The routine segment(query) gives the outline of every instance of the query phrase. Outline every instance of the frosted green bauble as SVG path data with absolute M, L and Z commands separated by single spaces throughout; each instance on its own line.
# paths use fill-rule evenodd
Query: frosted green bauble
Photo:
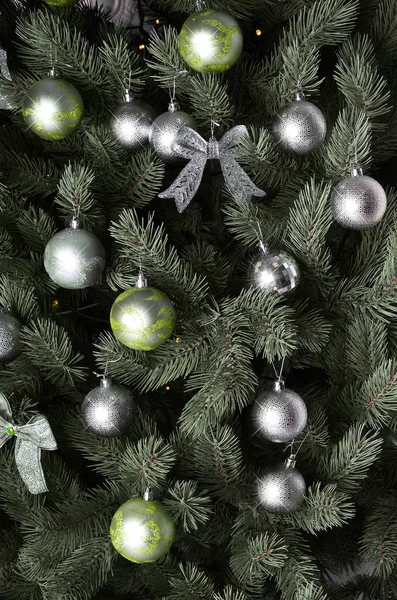
M 134 287 L 120 294 L 113 304 L 110 315 L 110 322 L 113 333 L 118 340 L 126 346 L 135 350 L 148 351 L 155 349 L 168 339 L 172 333 L 175 323 L 175 314 L 173 306 L 166 294 L 156 288 L 150 287 Z
M 110 528 L 110 534 L 113 545 L 119 554 L 131 561 L 139 564 L 156 562 L 168 552 L 175 538 L 175 525 L 169 513 L 159 501 L 147 501 L 141 498 L 132 498 L 122 505 L 116 512 L 113 517 Z
M 45 0 L 46 4 L 57 7 L 65 7 L 70 6 L 76 3 L 78 1 L 76 0 Z
M 79 125 L 84 112 L 83 100 L 79 92 L 71 83 L 59 78 L 48 77 L 34 84 L 26 93 L 22 108 L 22 114 L 29 129 L 45 140 L 60 140 L 65 138 L 75 131 Z
M 179 46 L 181 56 L 189 66 L 199 72 L 218 73 L 228 70 L 236 63 L 240 56 L 243 45 L 243 36 L 239 25 L 235 19 L 227 13 L 219 10 L 205 9 L 191 15 L 183 25 L 179 37 Z

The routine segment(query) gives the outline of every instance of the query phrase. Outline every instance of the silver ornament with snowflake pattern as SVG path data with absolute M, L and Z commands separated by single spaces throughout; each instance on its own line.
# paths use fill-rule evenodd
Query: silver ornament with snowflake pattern
M 385 213 L 387 205 L 387 199 L 386 194 L 382 186 L 374 179 L 368 176 L 363 175 L 362 169 L 356 163 L 351 170 L 351 177 L 344 179 L 337 184 L 333 190 L 331 197 L 331 205 L 334 218 L 341 226 L 348 229 L 361 230 L 367 229 L 372 227 L 379 223 Z
M 89 429 L 97 435 L 105 437 L 111 437 L 116 436 L 126 431 L 131 424 L 135 411 L 135 406 L 132 396 L 128 390 L 122 386 L 114 385 L 108 378 L 104 377 L 101 381 L 99 386 L 90 391 L 86 396 L 82 405 L 82 413 L 84 421 Z
M 273 128 L 274 135 L 279 144 L 284 150 L 298 154 L 304 154 L 312 151 L 319 147 L 324 141 L 326 136 L 326 121 L 324 116 L 320 109 L 314 104 L 305 100 L 302 92 L 298 91 L 295 96 L 295 100 L 283 108 L 276 117 Z
M 257 491 L 260 504 L 266 511 L 282 514 L 288 514 L 298 510 L 304 500 L 306 489 L 306 484 L 304 479 L 300 472 L 295 468 L 295 458 L 293 455 L 283 463 L 265 470 L 258 479 Z
M 272 390 L 268 390 L 263 393 L 256 399 L 254 409 L 255 420 L 257 429 L 264 437 L 270 441 L 278 443 L 284 443 L 290 441 L 299 435 L 307 425 L 307 410 L 306 405 L 301 396 L 292 390 L 285 387 L 284 381 L 279 380 L 274 383 Z
M 175 146 L 179 139 L 179 134 L 183 127 L 186 126 L 194 130 L 196 129 L 196 121 L 191 115 L 181 110 L 179 105 L 176 101 L 171 101 L 168 107 L 168 111 L 157 117 L 153 123 L 150 136 L 150 144 L 162 160 L 167 163 L 174 163 L 180 161 L 180 157 L 175 150 Z
M 16 318 L 7 312 L 0 312 L 0 364 L 4 364 L 17 358 L 22 353 L 22 345 L 20 337 L 22 325 Z
M 91 286 L 100 278 L 105 265 L 105 252 L 102 244 L 98 238 L 93 234 L 80 228 L 77 219 L 73 219 L 69 228 L 55 234 L 46 245 L 44 256 L 44 266 L 51 279 L 61 287 L 68 289 L 82 289 Z

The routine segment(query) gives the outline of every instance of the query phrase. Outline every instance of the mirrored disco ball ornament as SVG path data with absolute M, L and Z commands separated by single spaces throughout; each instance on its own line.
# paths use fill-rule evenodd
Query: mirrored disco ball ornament
M 175 323 L 175 312 L 171 302 L 164 292 L 150 286 L 137 287 L 138 285 L 119 295 L 112 306 L 110 316 L 110 323 L 114 336 L 124 345 L 135 350 L 148 351 L 155 349 L 167 340 L 172 333 Z
M 155 562 L 167 554 L 175 538 L 175 525 L 170 515 L 163 505 L 157 501 L 145 500 L 141 498 L 132 498 L 125 503 L 116 511 L 111 522 L 110 533 L 112 543 L 118 553 L 132 562 L 141 564 Z
M 213 9 L 204 9 L 191 15 L 183 24 L 179 37 L 179 47 L 181 56 L 190 67 L 199 72 L 220 73 L 229 69 L 236 63 L 241 54 L 243 46 L 243 36 L 239 25 L 233 17 L 225 12 Z
M 290 441 L 299 435 L 305 429 L 307 422 L 307 410 L 304 400 L 295 392 L 285 387 L 285 383 L 281 380 L 275 382 L 272 390 L 266 391 L 257 398 L 254 407 L 254 413 L 256 425 L 259 432 L 267 439 L 273 442 L 282 443 Z
M 312 103 L 305 100 L 302 92 L 298 91 L 295 95 L 295 100 L 283 108 L 276 117 L 273 128 L 273 132 L 276 139 L 280 146 L 286 151 L 293 152 L 299 154 L 304 154 L 312 151 L 319 147 L 324 141 L 326 136 L 326 121 L 324 116 L 320 109 Z
M 283 251 L 275 250 L 269 250 L 264 245 L 262 250 L 252 261 L 249 271 L 249 283 L 259 289 L 275 291 L 281 294 L 289 293 L 296 288 L 300 281 L 300 274 L 299 267 L 295 259 L 290 255 Z
M 27 91 L 23 102 L 22 113 L 24 119 L 29 128 L 40 137 L 46 140 L 60 140 L 65 138 L 75 131 L 79 125 L 84 113 L 84 107 L 83 100 L 78 90 L 70 83 L 55 76 L 53 70 L 51 76 L 41 80 L 35 84 Z
M 257 488 L 260 504 L 266 511 L 282 514 L 287 514 L 296 511 L 303 503 L 306 491 L 306 486 L 304 478 L 301 474 L 295 467 L 295 461 L 293 456 L 283 463 L 268 469 L 262 474 L 258 480 L 258 488 Z
M 105 251 L 100 240 L 93 234 L 80 228 L 77 218 L 72 220 L 70 227 L 54 235 L 47 244 L 44 254 L 44 266 L 50 278 L 61 287 L 68 289 L 83 289 L 96 283 L 101 276 L 105 265 Z
M 131 150 L 139 150 L 145 147 L 149 142 L 150 133 L 153 122 L 156 117 L 156 113 L 152 107 L 144 101 L 135 99 L 130 91 L 126 89 L 125 100 L 116 110 L 111 123 L 111 127 L 117 139 L 124 148 Z
M 171 101 L 168 107 L 168 111 L 157 117 L 153 123 L 150 135 L 150 141 L 151 145 L 161 159 L 167 163 L 172 163 L 181 160 L 175 152 L 175 144 L 178 140 L 178 134 L 183 126 L 187 126 L 195 130 L 197 126 L 194 118 L 187 113 L 181 110 L 179 104 L 175 101 Z
M 22 345 L 20 337 L 22 325 L 16 318 L 7 312 L 0 312 L 0 364 L 5 364 L 17 358 L 22 353 Z
M 130 425 L 134 416 L 135 408 L 132 396 L 126 388 L 113 384 L 109 379 L 104 377 L 101 381 L 99 386 L 90 391 L 86 396 L 82 405 L 82 413 L 85 424 L 91 431 L 98 435 L 106 437 L 116 436 L 126 431 Z
M 368 176 L 363 175 L 362 169 L 358 165 L 354 165 L 351 172 L 351 177 L 344 179 L 338 183 L 332 191 L 331 200 L 332 213 L 335 220 L 343 227 L 349 229 L 362 230 L 370 228 L 380 222 L 386 210 L 387 204 L 387 199 L 386 194 L 382 186 L 374 179 Z

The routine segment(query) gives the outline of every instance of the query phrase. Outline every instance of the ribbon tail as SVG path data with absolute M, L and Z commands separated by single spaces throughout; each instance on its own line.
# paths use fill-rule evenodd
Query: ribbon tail
M 182 213 L 192 200 L 196 193 L 200 185 L 207 160 L 206 154 L 198 154 L 194 156 L 177 177 L 172 185 L 166 190 L 157 195 L 160 198 L 174 198 L 177 209 L 179 213 Z
M 267 195 L 264 191 L 257 187 L 244 170 L 237 162 L 229 152 L 220 156 L 220 162 L 225 181 L 231 195 L 235 198 L 241 200 L 249 201 L 252 196 L 261 197 Z
M 22 479 L 32 494 L 40 494 L 48 491 L 41 463 L 41 449 L 35 444 L 25 439 L 17 438 L 15 448 L 15 459 L 18 470 Z

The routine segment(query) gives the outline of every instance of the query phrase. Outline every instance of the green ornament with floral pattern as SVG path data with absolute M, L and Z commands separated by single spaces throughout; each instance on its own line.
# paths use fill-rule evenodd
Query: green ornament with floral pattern
M 241 54 L 243 46 L 243 36 L 239 25 L 233 17 L 225 12 L 213 9 L 205 9 L 191 15 L 183 24 L 179 37 L 179 46 L 181 56 L 190 67 L 199 72 L 220 73 L 229 69 L 236 63 Z
M 113 517 L 110 528 L 110 534 L 113 545 L 119 554 L 131 561 L 139 564 L 156 562 L 168 552 L 175 538 L 175 525 L 169 513 L 160 502 L 138 498 L 132 498 L 122 505 L 116 512 Z
M 79 92 L 71 83 L 56 77 L 48 77 L 34 84 L 26 93 L 22 108 L 22 114 L 29 129 L 43 139 L 54 141 L 64 139 L 77 129 L 84 113 L 84 107 L 83 100 Z
M 110 316 L 110 323 L 114 336 L 127 347 L 137 350 L 146 351 L 154 350 L 168 339 L 172 333 L 175 323 L 175 312 L 171 302 L 165 293 L 151 286 L 145 287 L 133 287 L 119 295 L 112 306 Z

